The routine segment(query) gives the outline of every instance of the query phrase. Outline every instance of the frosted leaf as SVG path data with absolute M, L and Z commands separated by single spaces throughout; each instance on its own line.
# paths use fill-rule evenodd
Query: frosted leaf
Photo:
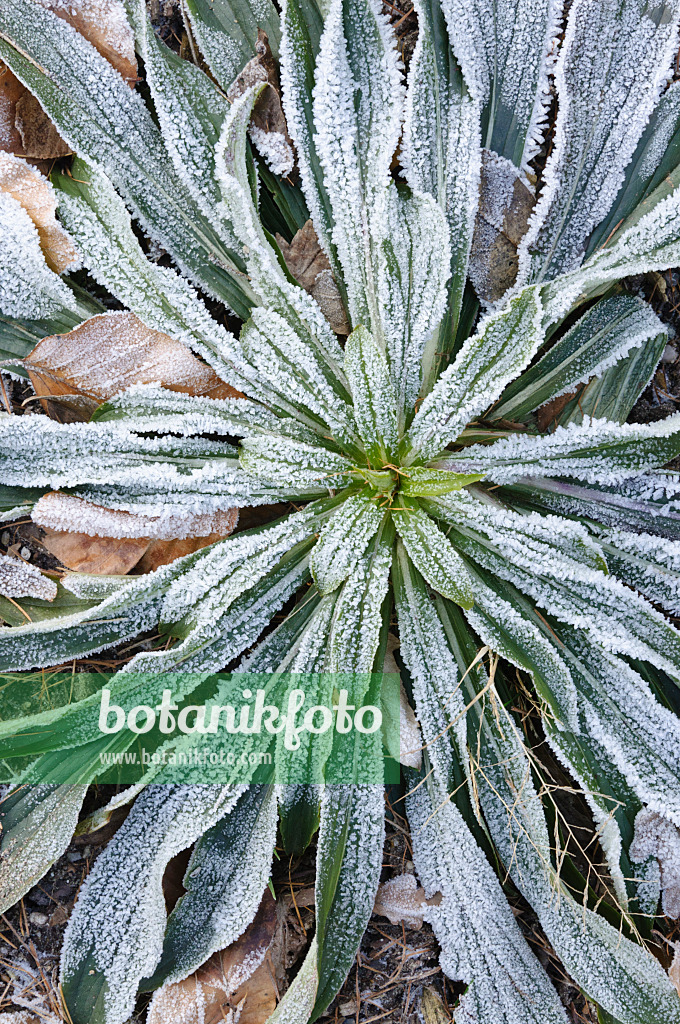
M 52 579 L 43 575 L 37 567 L 16 558 L 0 553 L 0 592 L 4 597 L 15 598 L 27 596 L 51 601 L 57 596 L 57 583 Z
M 72 838 L 86 791 L 86 786 L 56 786 L 43 783 L 24 791 L 21 819 L 12 829 L 4 823 L 2 842 L 0 846 L 0 913 L 4 913 L 17 902 L 33 885 L 37 883 L 67 848 Z M 0 821 L 5 815 L 0 811 Z
M 403 508 L 393 507 L 392 516 L 397 530 L 411 559 L 430 585 L 438 592 L 465 607 L 471 607 L 474 599 L 473 583 L 463 560 L 445 535 L 428 515 L 411 500 L 407 501 L 403 496 L 399 499 Z
M 540 800 L 534 788 L 530 766 L 525 754 L 520 733 L 500 700 L 496 697 L 493 709 L 485 708 L 479 747 L 480 764 L 477 773 L 480 803 L 495 846 L 515 883 L 536 912 L 548 940 L 573 978 L 584 992 L 618 1020 L 639 1024 L 680 1020 L 680 1008 L 676 994 L 660 964 L 647 950 L 626 938 L 602 917 L 573 897 L 552 866 L 549 835 Z
M 616 237 L 610 246 L 593 254 L 577 269 L 561 275 L 543 286 L 542 291 L 546 322 L 555 323 L 564 318 L 577 299 L 603 293 L 610 282 L 625 276 L 657 270 L 663 270 L 676 265 L 680 257 L 678 238 L 680 231 L 680 196 L 677 189 L 654 205 L 649 212 L 637 219 L 627 230 Z M 647 209 L 646 203 L 641 209 Z
M 22 4 L 20 11 L 11 0 L 2 0 L 2 16 L 7 35 L 0 43 L 0 56 L 36 95 L 70 147 L 114 179 L 146 233 L 172 254 L 181 270 L 201 285 L 208 293 L 226 300 L 243 316 L 247 308 L 247 298 L 251 293 L 245 280 L 232 277 L 234 264 L 231 253 L 224 247 L 171 165 L 160 133 L 142 99 L 84 37 L 63 20 L 35 3 Z
M 577 385 L 599 376 L 634 350 L 650 342 L 664 332 L 664 326 L 648 304 L 631 295 L 618 295 L 597 303 L 536 363 L 510 385 L 490 414 L 491 419 L 506 419 L 515 421 L 549 401 L 575 389 Z
M 332 0 L 326 15 L 317 59 L 313 97 L 314 142 L 333 216 L 332 240 L 337 252 L 347 290 L 350 318 L 353 325 L 363 324 L 373 329 L 381 341 L 377 286 L 373 276 L 371 243 L 386 233 L 375 223 L 385 216 L 385 194 L 390 184 L 390 166 L 400 135 L 404 91 L 394 35 L 376 0 L 360 0 L 348 8 L 339 0 Z
M 458 1004 L 457 1016 L 467 1024 L 565 1024 L 567 1018 L 556 992 L 527 943 L 512 913 L 494 872 L 476 843 L 455 803 L 448 796 L 447 790 L 430 778 L 411 789 L 406 801 L 417 874 L 428 897 L 441 893 L 439 905 L 428 907 L 423 916 L 430 923 L 441 946 L 440 963 L 447 977 L 468 985 Z
M 373 912 L 388 919 L 393 924 L 403 924 L 410 929 L 419 929 L 423 923 L 423 916 L 422 911 L 426 898 L 424 890 L 419 887 L 415 874 L 402 874 L 389 879 L 379 887 Z
M 353 398 L 356 422 L 370 461 L 377 466 L 384 464 L 392 455 L 398 443 L 397 416 L 397 394 L 388 374 L 387 361 L 369 331 L 360 325 L 350 336 L 347 342 L 345 354 L 345 368 Z
M 674 0 L 650 7 L 635 0 L 580 0 L 571 8 L 564 40 L 555 69 L 559 105 L 554 146 L 544 173 L 546 184 L 522 247 L 523 273 L 532 280 L 545 280 L 576 267 L 581 262 L 591 230 L 606 216 L 624 180 L 624 172 L 671 73 L 671 64 L 677 50 L 680 9 Z M 611 45 L 603 48 L 598 42 L 604 37 L 611 39 Z
M 218 231 L 225 246 L 235 250 L 237 243 L 231 224 L 223 218 L 218 219 L 220 192 L 215 177 L 215 148 L 221 126 L 229 111 L 227 99 L 198 67 L 188 61 L 180 59 L 157 38 L 148 17 L 144 3 L 139 0 L 127 0 L 135 33 L 165 144 L 170 154 L 176 173 L 203 213 Z
M 394 560 L 393 577 L 399 627 L 400 651 L 412 681 L 415 704 L 419 722 L 423 731 L 423 747 L 442 785 L 447 787 L 453 776 L 453 752 L 450 738 L 454 739 L 459 759 L 467 773 L 467 732 L 465 706 L 460 687 L 458 668 L 447 643 L 441 621 L 435 611 L 422 578 L 410 562 L 403 545 L 398 543 Z
M 197 843 L 185 872 L 183 894 L 170 915 L 165 932 L 163 955 L 155 972 L 154 983 L 162 979 L 165 985 L 185 979 L 217 950 L 225 949 L 237 940 L 254 918 L 270 875 L 278 819 L 276 799 L 273 787 L 254 786 L 247 789 L 229 815 L 206 833 Z
M 32 220 L 17 199 L 7 192 L 0 190 L 0 216 L 3 228 L 0 240 L 0 310 L 7 316 L 31 319 L 47 318 L 64 310 L 76 310 L 77 306 L 72 292 L 47 265 L 41 246 L 39 233 Z
M 226 535 L 232 532 L 238 520 L 238 510 L 228 508 L 205 513 L 191 514 L 187 508 L 185 514 L 169 508 L 164 515 L 159 517 L 149 517 L 101 507 L 72 495 L 53 492 L 41 497 L 34 507 L 30 517 L 39 525 L 56 530 L 80 533 L 95 537 L 145 537 L 167 540 L 191 537 L 204 537 L 214 534 Z
M 137 72 L 137 66 L 134 43 L 134 37 L 127 19 L 124 3 L 119 0 L 37 0 L 41 5 L 71 23 L 81 34 L 85 36 L 125 79 L 134 84 Z
M 49 268 L 59 274 L 67 270 L 79 269 L 78 256 L 69 237 L 56 219 L 57 202 L 52 185 L 39 171 L 26 162 L 9 153 L 0 152 L 0 190 L 10 195 L 18 201 L 36 226 L 40 239 L 40 245 Z
M 251 137 L 258 151 L 265 159 L 272 173 L 281 176 L 287 176 L 294 168 L 294 154 L 284 134 L 280 132 L 268 132 L 254 126 L 250 130 Z
M 467 273 L 467 266 L 478 202 L 481 155 L 479 103 L 471 97 L 446 39 L 440 43 L 442 35 L 447 35 L 439 3 L 417 3 L 418 37 L 410 68 L 401 156 L 407 180 L 413 189 L 431 195 L 444 211 L 449 228 L 451 251 L 449 308 L 451 312 L 451 330 L 457 324 Z M 439 339 L 438 330 L 428 342 L 424 362 L 424 389 L 429 391 L 438 373 L 440 364 L 437 349 L 440 344 L 448 344 L 448 338 Z
M 662 904 L 664 914 L 673 919 L 680 919 L 680 831 L 677 826 L 657 812 L 644 808 L 636 815 L 634 837 L 630 848 L 631 856 L 641 862 L 653 856 L 658 860 L 661 874 Z
M 540 148 L 546 126 L 550 97 L 548 73 L 556 38 L 559 34 L 562 9 L 561 0 L 519 0 L 476 0 L 468 4 L 461 0 L 443 0 L 442 5 L 454 50 L 472 95 L 486 108 L 487 144 L 490 149 L 511 160 L 526 173 L 529 164 Z
M 367 544 L 376 533 L 385 516 L 367 496 L 357 495 L 347 499 L 324 527 L 311 556 L 311 570 L 319 591 L 323 594 L 330 593 L 340 585 L 354 569 Z
M 225 92 L 253 54 L 259 27 L 265 31 L 274 48 L 279 38 L 279 19 L 277 11 L 271 0 L 222 0 L 217 4 L 189 0 L 183 16 L 188 17 L 193 35 L 214 76 Z
M 547 702 L 561 727 L 568 726 L 578 734 L 578 706 L 576 689 L 568 668 L 563 659 L 521 610 L 521 605 L 506 600 L 493 588 L 485 585 L 479 578 L 474 583 L 475 606 L 466 612 L 467 620 L 485 644 L 510 662 L 530 673 L 540 697 Z
M 335 606 L 331 632 L 328 644 L 328 671 L 347 673 L 373 673 L 383 620 L 383 602 L 388 589 L 390 568 L 392 563 L 394 532 L 389 522 L 383 522 L 376 537 L 371 541 L 351 574 L 344 583 Z
M 339 487 L 348 482 L 351 465 L 343 456 L 311 445 L 282 438 L 248 438 L 242 442 L 240 452 L 240 464 L 248 475 L 274 483 L 303 487 L 330 488 Z
M 163 872 L 171 858 L 187 847 L 233 808 L 242 787 L 208 786 L 150 786 L 138 797 L 128 817 L 96 862 L 82 886 L 65 934 L 61 960 L 61 980 L 67 1004 L 72 985 L 84 969 L 102 974 L 101 993 L 106 1024 L 122 1024 L 133 1010 L 139 981 L 152 973 L 161 955 L 166 916 L 162 885 Z M 145 850 L 145 857 L 137 856 L 140 848 Z
M 222 129 L 216 149 L 216 173 L 223 200 L 222 205 L 233 223 L 243 250 L 244 257 L 250 277 L 263 305 L 276 311 L 287 320 L 290 327 L 324 359 L 338 380 L 342 382 L 342 349 L 315 300 L 300 286 L 291 282 L 285 274 L 261 224 L 252 194 L 246 159 L 246 132 L 253 106 L 265 85 L 261 84 L 250 88 L 234 101 Z
M 611 570 L 650 599 L 675 615 L 680 613 L 680 543 L 648 534 L 636 534 L 618 530 L 608 530 L 599 539 Z
M 434 457 L 459 435 L 468 422 L 490 405 L 501 394 L 503 389 L 529 362 L 543 342 L 544 334 L 541 326 L 542 308 L 538 293 L 529 287 L 511 301 L 503 310 L 484 319 L 476 332 L 462 347 L 455 360 L 441 376 L 433 390 L 422 402 L 407 436 L 413 454 L 424 460 Z
M 441 467 L 459 472 L 478 471 L 486 474 L 487 479 L 499 484 L 511 483 L 521 478 L 557 476 L 575 478 L 587 483 L 618 485 L 635 474 L 666 465 L 680 450 L 680 416 L 674 415 L 666 419 L 650 424 L 621 424 L 585 417 L 582 424 L 559 427 L 551 434 L 540 436 L 518 433 L 499 440 L 489 446 L 472 446 L 449 457 Z

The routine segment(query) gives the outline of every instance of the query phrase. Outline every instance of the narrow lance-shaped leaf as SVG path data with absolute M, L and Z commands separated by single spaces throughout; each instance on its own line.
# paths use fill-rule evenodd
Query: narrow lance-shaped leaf
M 276 57 L 280 31 L 278 12 L 270 0 L 183 0 L 183 8 L 188 16 L 190 28 L 204 56 L 217 80 L 226 91 L 247 62 L 253 57 L 259 29 L 263 29 L 267 34 L 273 52 Z
M 357 495 L 347 499 L 338 511 L 323 528 L 311 558 L 311 570 L 319 591 L 323 594 L 332 592 L 347 578 L 356 566 L 367 544 L 376 533 L 385 515 L 367 495 Z
M 398 496 L 401 508 L 393 507 L 392 514 L 397 530 L 411 559 L 430 585 L 440 593 L 467 608 L 472 606 L 474 599 L 474 589 L 472 580 L 464 562 L 445 535 L 414 499 Z
M 397 399 L 394 387 L 389 375 L 385 357 L 378 347 L 371 333 L 364 327 L 357 327 L 348 338 L 345 354 L 345 369 L 354 400 L 354 409 L 358 427 L 371 463 L 378 468 L 390 460 L 397 446 Z

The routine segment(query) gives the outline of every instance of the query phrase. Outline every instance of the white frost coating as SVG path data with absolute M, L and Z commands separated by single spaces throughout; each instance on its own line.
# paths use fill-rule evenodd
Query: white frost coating
M 465 613 L 470 624 L 486 645 L 513 664 L 530 672 L 542 698 L 547 701 L 561 726 L 568 727 L 575 733 L 579 733 L 577 692 L 568 667 L 553 645 L 544 638 L 538 629 L 509 602 L 502 598 L 478 579 L 474 584 L 475 607 Z M 519 660 L 516 648 L 522 653 Z
M 453 48 L 471 92 L 481 106 L 489 105 L 489 132 L 484 144 L 510 158 L 525 174 L 543 139 L 550 97 L 549 75 L 563 4 L 562 0 L 508 0 L 443 0 L 442 4 Z
M 583 423 L 557 427 L 553 434 L 540 436 L 519 433 L 499 440 L 488 446 L 474 445 L 447 458 L 444 468 L 460 472 L 484 472 L 489 480 L 499 484 L 511 483 L 522 477 L 542 477 L 561 476 L 574 478 L 591 483 L 616 485 L 639 473 L 662 467 L 680 451 L 680 413 L 651 424 L 620 424 L 584 416 Z
M 416 415 L 408 435 L 412 451 L 422 459 L 432 458 L 456 438 L 470 421 L 498 398 L 504 388 L 531 360 L 543 341 L 541 300 L 536 289 L 527 288 L 500 311 L 483 320 L 476 333 L 464 344 L 454 362 L 441 376 L 433 391 L 425 398 Z
M 412 561 L 428 582 L 436 591 L 460 604 L 471 606 L 474 592 L 473 582 L 468 572 L 464 561 L 438 526 L 422 509 L 408 507 L 401 511 L 394 509 L 392 514 L 397 530 Z
M 238 511 L 232 508 L 192 514 L 188 509 L 166 508 L 160 517 L 151 517 L 108 509 L 68 494 L 50 493 L 40 498 L 32 510 L 31 517 L 35 523 L 52 529 L 86 534 L 95 537 L 178 539 L 193 537 L 205 537 L 214 533 L 221 533 L 224 537 L 234 529 L 238 520 Z
M 280 132 L 267 131 L 252 125 L 249 130 L 250 136 L 258 151 L 266 161 L 269 168 L 274 174 L 285 177 L 293 170 L 295 162 L 293 152 L 284 134 Z
M 43 783 L 30 788 L 23 796 L 24 815 L 19 834 L 5 833 L 0 854 L 0 913 L 4 913 L 11 907 L 37 882 L 41 879 L 49 868 L 63 853 L 70 843 L 87 789 L 85 785 L 56 787 Z
M 323 594 L 331 593 L 347 578 L 356 566 L 366 546 L 377 531 L 384 517 L 384 513 L 379 510 L 374 502 L 362 495 L 357 495 L 347 499 L 324 527 L 311 556 L 310 567 L 319 591 Z
M 100 41 L 134 65 L 135 59 L 134 38 L 127 19 L 124 5 L 118 0 L 36 0 L 46 9 L 56 12 L 62 11 L 78 20 L 82 18 L 86 24 L 90 22 L 96 24 L 99 31 Z
M 11 598 L 24 597 L 32 597 L 51 601 L 57 596 L 57 585 L 55 581 L 42 574 L 38 568 L 17 558 L 6 555 L 0 553 L 0 595 Z
M 381 531 L 369 546 L 342 587 L 335 608 L 328 648 L 328 670 L 334 672 L 369 673 L 373 671 L 374 660 L 377 652 L 382 624 L 382 604 L 388 589 L 390 568 L 392 563 L 392 544 L 385 541 Z
M 316 81 L 313 94 L 314 142 L 324 177 L 324 184 L 333 212 L 332 240 L 338 255 L 347 289 L 351 322 L 372 328 L 378 338 L 382 340 L 372 246 L 377 246 L 384 235 L 385 203 L 390 181 L 390 165 L 400 137 L 404 93 L 401 70 L 393 33 L 376 0 L 359 0 L 345 10 L 342 0 L 333 0 L 327 13 L 316 66 Z
M 581 261 L 590 232 L 607 214 L 624 180 L 624 173 L 653 110 L 670 76 L 672 60 L 677 50 L 680 6 L 676 0 L 665 0 L 652 9 L 636 0 L 576 0 L 570 11 L 565 38 L 555 69 L 559 106 L 554 147 L 545 172 L 546 185 L 520 249 L 520 279 L 545 280 L 574 268 Z M 611 41 L 609 47 L 600 45 L 604 37 Z
M 208 25 L 199 17 L 191 17 L 192 13 L 191 8 L 187 7 L 192 31 L 201 51 L 205 56 L 215 76 L 225 89 L 238 75 L 243 68 L 245 62 L 242 51 L 236 42 L 222 29 Z
M 445 788 L 429 780 L 415 788 L 407 798 L 407 813 L 410 822 L 416 870 L 428 897 L 441 891 L 441 904 L 425 909 L 424 917 L 431 925 L 442 948 L 440 963 L 447 977 L 469 985 L 456 1010 L 460 1024 L 566 1024 L 566 1014 L 554 989 L 519 929 L 494 873 Z
M 125 821 L 95 864 L 83 885 L 65 934 L 61 960 L 61 980 L 67 991 L 70 978 L 89 960 L 94 970 L 104 975 L 106 1024 L 122 1024 L 133 1011 L 139 980 L 152 974 L 161 954 L 166 915 L 162 886 L 163 872 L 170 859 L 188 846 L 232 809 L 243 787 L 209 786 L 150 786 L 139 796 Z M 91 920 L 96 920 L 98 927 L 93 932 Z M 140 848 L 145 850 L 144 858 L 139 856 Z
M 680 258 L 680 190 L 676 189 L 643 216 L 609 247 L 595 252 L 581 267 L 561 275 L 543 286 L 542 294 L 545 310 L 546 324 L 561 320 L 579 297 L 602 293 L 606 284 L 625 276 L 657 270 L 663 270 L 676 265 Z
M 603 531 L 601 539 L 606 556 L 616 573 L 649 598 L 674 614 L 680 614 L 680 542 L 646 533 L 637 534 L 615 529 Z
M 353 331 L 346 344 L 345 357 L 345 368 L 353 400 L 357 426 L 371 463 L 379 465 L 391 457 L 397 446 L 399 438 L 397 412 L 397 391 L 388 373 L 387 360 L 376 343 L 372 334 L 361 325 Z
M 260 479 L 268 486 L 287 484 L 294 487 L 330 488 L 339 487 L 348 482 L 352 464 L 342 456 L 321 448 L 283 438 L 253 437 L 242 441 L 240 452 L 240 463 L 247 476 L 256 482 Z
M 631 857 L 638 861 L 644 861 L 650 856 L 658 859 L 661 874 L 662 906 L 664 914 L 673 919 L 680 919 L 680 831 L 677 826 L 659 813 L 644 807 L 636 816 L 633 842 L 630 847 Z
M 38 232 L 31 218 L 16 199 L 7 193 L 0 191 L 0 219 L 3 228 L 0 234 L 0 312 L 12 317 L 32 319 L 45 318 L 67 309 L 76 310 L 77 306 L 72 292 L 62 280 L 48 267 L 40 245 Z

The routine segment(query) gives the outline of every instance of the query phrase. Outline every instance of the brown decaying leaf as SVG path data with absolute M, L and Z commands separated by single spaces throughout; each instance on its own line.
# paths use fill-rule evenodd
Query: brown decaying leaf
M 422 1018 L 423 1024 L 448 1024 L 451 1020 L 451 1016 L 447 1011 L 441 999 L 434 989 L 427 986 L 423 988 L 420 1005 L 420 1014 Z
M 212 955 L 204 965 L 188 978 L 180 982 L 164 986 L 155 993 L 148 1012 L 147 1024 L 247 1024 L 264 1024 L 275 1008 L 277 1000 L 277 991 L 272 968 L 267 958 L 277 929 L 277 905 L 267 888 L 255 919 L 238 940 L 229 947 Z
M 680 995 L 680 943 L 676 943 L 674 949 L 674 957 L 668 972 L 671 981 Z
M 399 924 L 404 923 L 408 928 L 417 929 L 423 926 L 423 913 L 428 904 L 425 891 L 418 884 L 414 874 L 403 874 L 390 879 L 381 885 L 378 890 L 374 907 L 374 913 L 387 918 L 393 924 Z
M 148 539 L 140 539 L 94 538 L 82 533 L 56 531 L 46 528 L 42 543 L 67 568 L 84 573 L 108 575 L 125 575 L 133 569 L 148 547 Z
M 517 248 L 528 227 L 529 219 L 535 203 L 535 196 L 525 185 L 520 172 L 510 161 L 488 150 L 483 150 L 480 186 L 480 199 L 470 255 L 469 275 L 478 297 L 486 302 L 496 303 L 516 280 L 518 265 Z
M 59 274 L 78 264 L 77 253 L 69 236 L 56 219 L 57 202 L 53 189 L 48 180 L 37 170 L 25 161 L 9 153 L 0 151 L 0 190 L 12 196 L 29 215 L 39 234 L 40 244 L 48 266 Z
M 333 277 L 328 259 L 321 247 L 311 219 L 297 231 L 290 244 L 278 233 L 276 238 L 289 271 L 299 283 L 317 302 L 333 330 L 340 335 L 348 335 L 351 330 L 338 288 Z
M 232 103 L 249 88 L 260 83 L 267 83 L 267 87 L 259 97 L 251 116 L 250 127 L 255 145 L 265 158 L 274 173 L 288 175 L 293 169 L 295 160 L 293 143 L 288 134 L 287 125 L 280 98 L 280 85 L 277 65 L 273 58 L 266 33 L 260 29 L 255 47 L 256 56 L 247 63 L 230 87 L 226 96 Z M 274 144 L 274 154 L 267 142 L 268 135 Z M 273 166 L 272 154 L 275 160 L 280 166 Z
M 148 328 L 131 312 L 108 312 L 90 318 L 67 334 L 50 336 L 41 340 L 24 361 L 36 394 L 43 399 L 59 397 L 59 402 L 42 401 L 43 408 L 55 418 L 68 422 L 87 419 L 98 405 L 134 384 L 158 384 L 174 391 L 213 398 L 240 397 L 240 393 L 221 380 L 212 369 L 194 356 L 187 347 L 163 333 Z
M 69 154 L 71 150 L 59 135 L 56 129 L 35 98 L 4 64 L 0 63 L 0 150 L 33 160 L 52 160 Z M 134 88 L 137 79 L 137 66 L 134 48 L 134 38 L 120 0 L 39 0 L 42 5 L 70 24 L 86 38 Z
M 560 396 L 552 400 L 539 408 L 536 413 L 538 426 L 540 431 L 544 432 L 548 431 L 552 424 L 556 424 L 561 414 L 572 399 L 576 396 L 577 392 L 573 391 Z

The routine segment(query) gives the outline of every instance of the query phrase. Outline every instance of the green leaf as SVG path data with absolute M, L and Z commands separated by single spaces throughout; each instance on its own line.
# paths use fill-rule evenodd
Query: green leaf
M 471 608 L 474 602 L 474 585 L 464 561 L 444 534 L 435 523 L 422 509 L 415 500 L 403 498 L 401 502 L 402 508 L 392 507 L 392 514 L 396 528 L 412 561 L 433 589 L 466 608 Z
M 310 560 L 310 568 L 319 591 L 323 594 L 331 593 L 353 572 L 368 543 L 379 529 L 385 515 L 370 498 L 364 495 L 357 495 L 348 498 L 323 528 Z
M 310 1020 L 315 1021 L 328 1006 L 344 981 L 355 959 L 356 953 L 372 912 L 381 872 L 384 835 L 384 798 L 382 785 L 328 785 L 323 792 L 317 853 L 316 908 L 316 927 L 317 957 L 319 980 L 316 1000 Z
M 354 401 L 354 410 L 359 430 L 371 463 L 378 468 L 393 458 L 397 443 L 397 398 L 390 377 L 386 360 L 369 331 L 361 326 L 355 329 L 348 339 L 345 351 L 345 369 Z
M 411 497 L 432 497 L 444 495 L 461 489 L 471 484 L 483 479 L 483 474 L 461 474 L 420 466 L 413 466 L 400 474 L 400 490 L 402 494 Z
M 605 398 L 604 406 L 590 399 L 585 413 L 603 418 L 624 421 L 626 417 L 609 415 L 613 396 L 618 394 L 623 381 L 610 379 L 616 367 L 627 357 L 650 364 L 656 352 L 659 359 L 667 340 L 662 323 L 647 304 L 632 295 L 621 295 L 602 300 L 594 306 L 536 363 L 510 384 L 488 418 L 521 421 L 532 411 L 593 377 L 602 378 L 604 374 L 610 381 L 605 397 L 596 387 L 600 399 Z M 628 365 L 628 373 L 637 383 L 640 366 L 633 373 Z M 577 420 L 558 417 L 562 425 Z M 645 380 L 645 384 L 654 369 L 653 365 Z
M 276 798 L 272 786 L 254 785 L 246 789 L 231 812 L 202 836 L 195 846 L 184 876 L 184 892 L 169 916 L 163 941 L 163 951 L 152 977 L 141 982 L 142 991 L 151 991 L 164 983 L 182 980 L 204 963 L 213 952 L 226 948 L 235 942 L 255 916 L 269 877 L 276 836 Z
M 267 34 L 274 56 L 278 58 L 278 47 L 280 36 L 279 16 L 272 0 L 184 0 L 184 10 L 188 16 L 191 30 L 210 68 L 225 92 L 248 61 L 254 56 L 259 28 Z

